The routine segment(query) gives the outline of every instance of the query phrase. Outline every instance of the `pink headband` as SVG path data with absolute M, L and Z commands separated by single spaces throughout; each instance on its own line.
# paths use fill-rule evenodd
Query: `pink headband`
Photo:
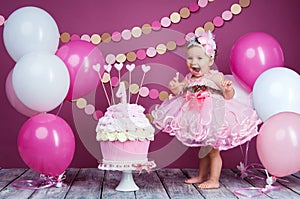
M 198 37 L 195 37 L 195 36 L 191 38 L 190 39 L 188 46 L 187 46 L 188 48 L 192 46 L 199 46 L 204 48 L 207 55 L 212 57 L 213 58 L 215 57 L 216 45 L 213 34 L 209 31 L 207 32 L 200 33 Z

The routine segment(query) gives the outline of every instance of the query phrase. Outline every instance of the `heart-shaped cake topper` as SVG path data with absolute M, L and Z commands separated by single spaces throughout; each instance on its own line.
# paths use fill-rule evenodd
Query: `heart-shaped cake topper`
M 128 71 L 132 72 L 135 68 L 135 64 L 127 64 L 126 67 Z
M 110 81 L 110 77 L 109 73 L 106 73 L 106 71 L 103 75 L 102 79 L 100 80 L 104 83 L 106 83 Z
M 150 71 L 151 67 L 148 65 L 143 64 L 142 67 L 143 72 L 146 73 L 149 71 Z
M 114 66 L 119 72 L 123 67 L 123 63 L 115 63 Z
M 92 66 L 93 68 L 96 72 L 100 72 L 100 64 L 98 64 L 100 63 L 96 64 Z
M 108 65 L 104 65 L 105 72 L 106 70 L 109 74 L 110 72 L 112 68 L 112 67 L 109 63 Z

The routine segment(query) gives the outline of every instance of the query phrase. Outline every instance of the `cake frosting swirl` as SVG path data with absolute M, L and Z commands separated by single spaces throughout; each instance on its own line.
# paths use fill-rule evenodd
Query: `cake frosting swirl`
M 104 116 L 99 119 L 98 124 L 96 128 L 97 135 L 96 137 L 97 141 L 117 141 L 124 142 L 128 140 L 132 141 L 137 140 L 142 141 L 146 139 L 151 141 L 154 140 L 154 129 L 147 118 L 144 113 L 145 109 L 141 105 L 133 104 L 129 104 L 127 103 L 125 104 L 120 103 L 110 106 L 105 113 Z

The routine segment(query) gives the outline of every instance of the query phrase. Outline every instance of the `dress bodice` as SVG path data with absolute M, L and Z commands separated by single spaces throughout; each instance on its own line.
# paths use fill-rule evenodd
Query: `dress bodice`
M 186 76 L 187 80 L 186 90 L 190 90 L 190 88 L 197 87 L 202 87 L 199 89 L 203 90 L 206 87 L 210 89 L 220 91 L 220 88 L 211 80 L 210 79 L 211 76 L 220 72 L 213 70 L 212 69 L 209 73 L 197 78 L 193 78 L 191 73 L 190 75 L 190 73 Z

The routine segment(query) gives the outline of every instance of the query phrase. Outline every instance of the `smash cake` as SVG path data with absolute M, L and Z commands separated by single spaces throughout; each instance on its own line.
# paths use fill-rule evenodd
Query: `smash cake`
M 99 141 L 103 159 L 99 164 L 98 168 L 104 170 L 142 170 L 144 169 L 148 171 L 152 168 L 156 167 L 154 161 L 148 161 L 147 157 L 149 148 L 150 142 L 154 140 L 154 132 L 155 130 L 144 113 L 145 109 L 142 105 L 128 103 L 124 102 L 109 106 L 103 117 L 99 118 L 96 130 L 97 134 L 95 140 Z M 126 100 L 126 95 L 121 97 Z

